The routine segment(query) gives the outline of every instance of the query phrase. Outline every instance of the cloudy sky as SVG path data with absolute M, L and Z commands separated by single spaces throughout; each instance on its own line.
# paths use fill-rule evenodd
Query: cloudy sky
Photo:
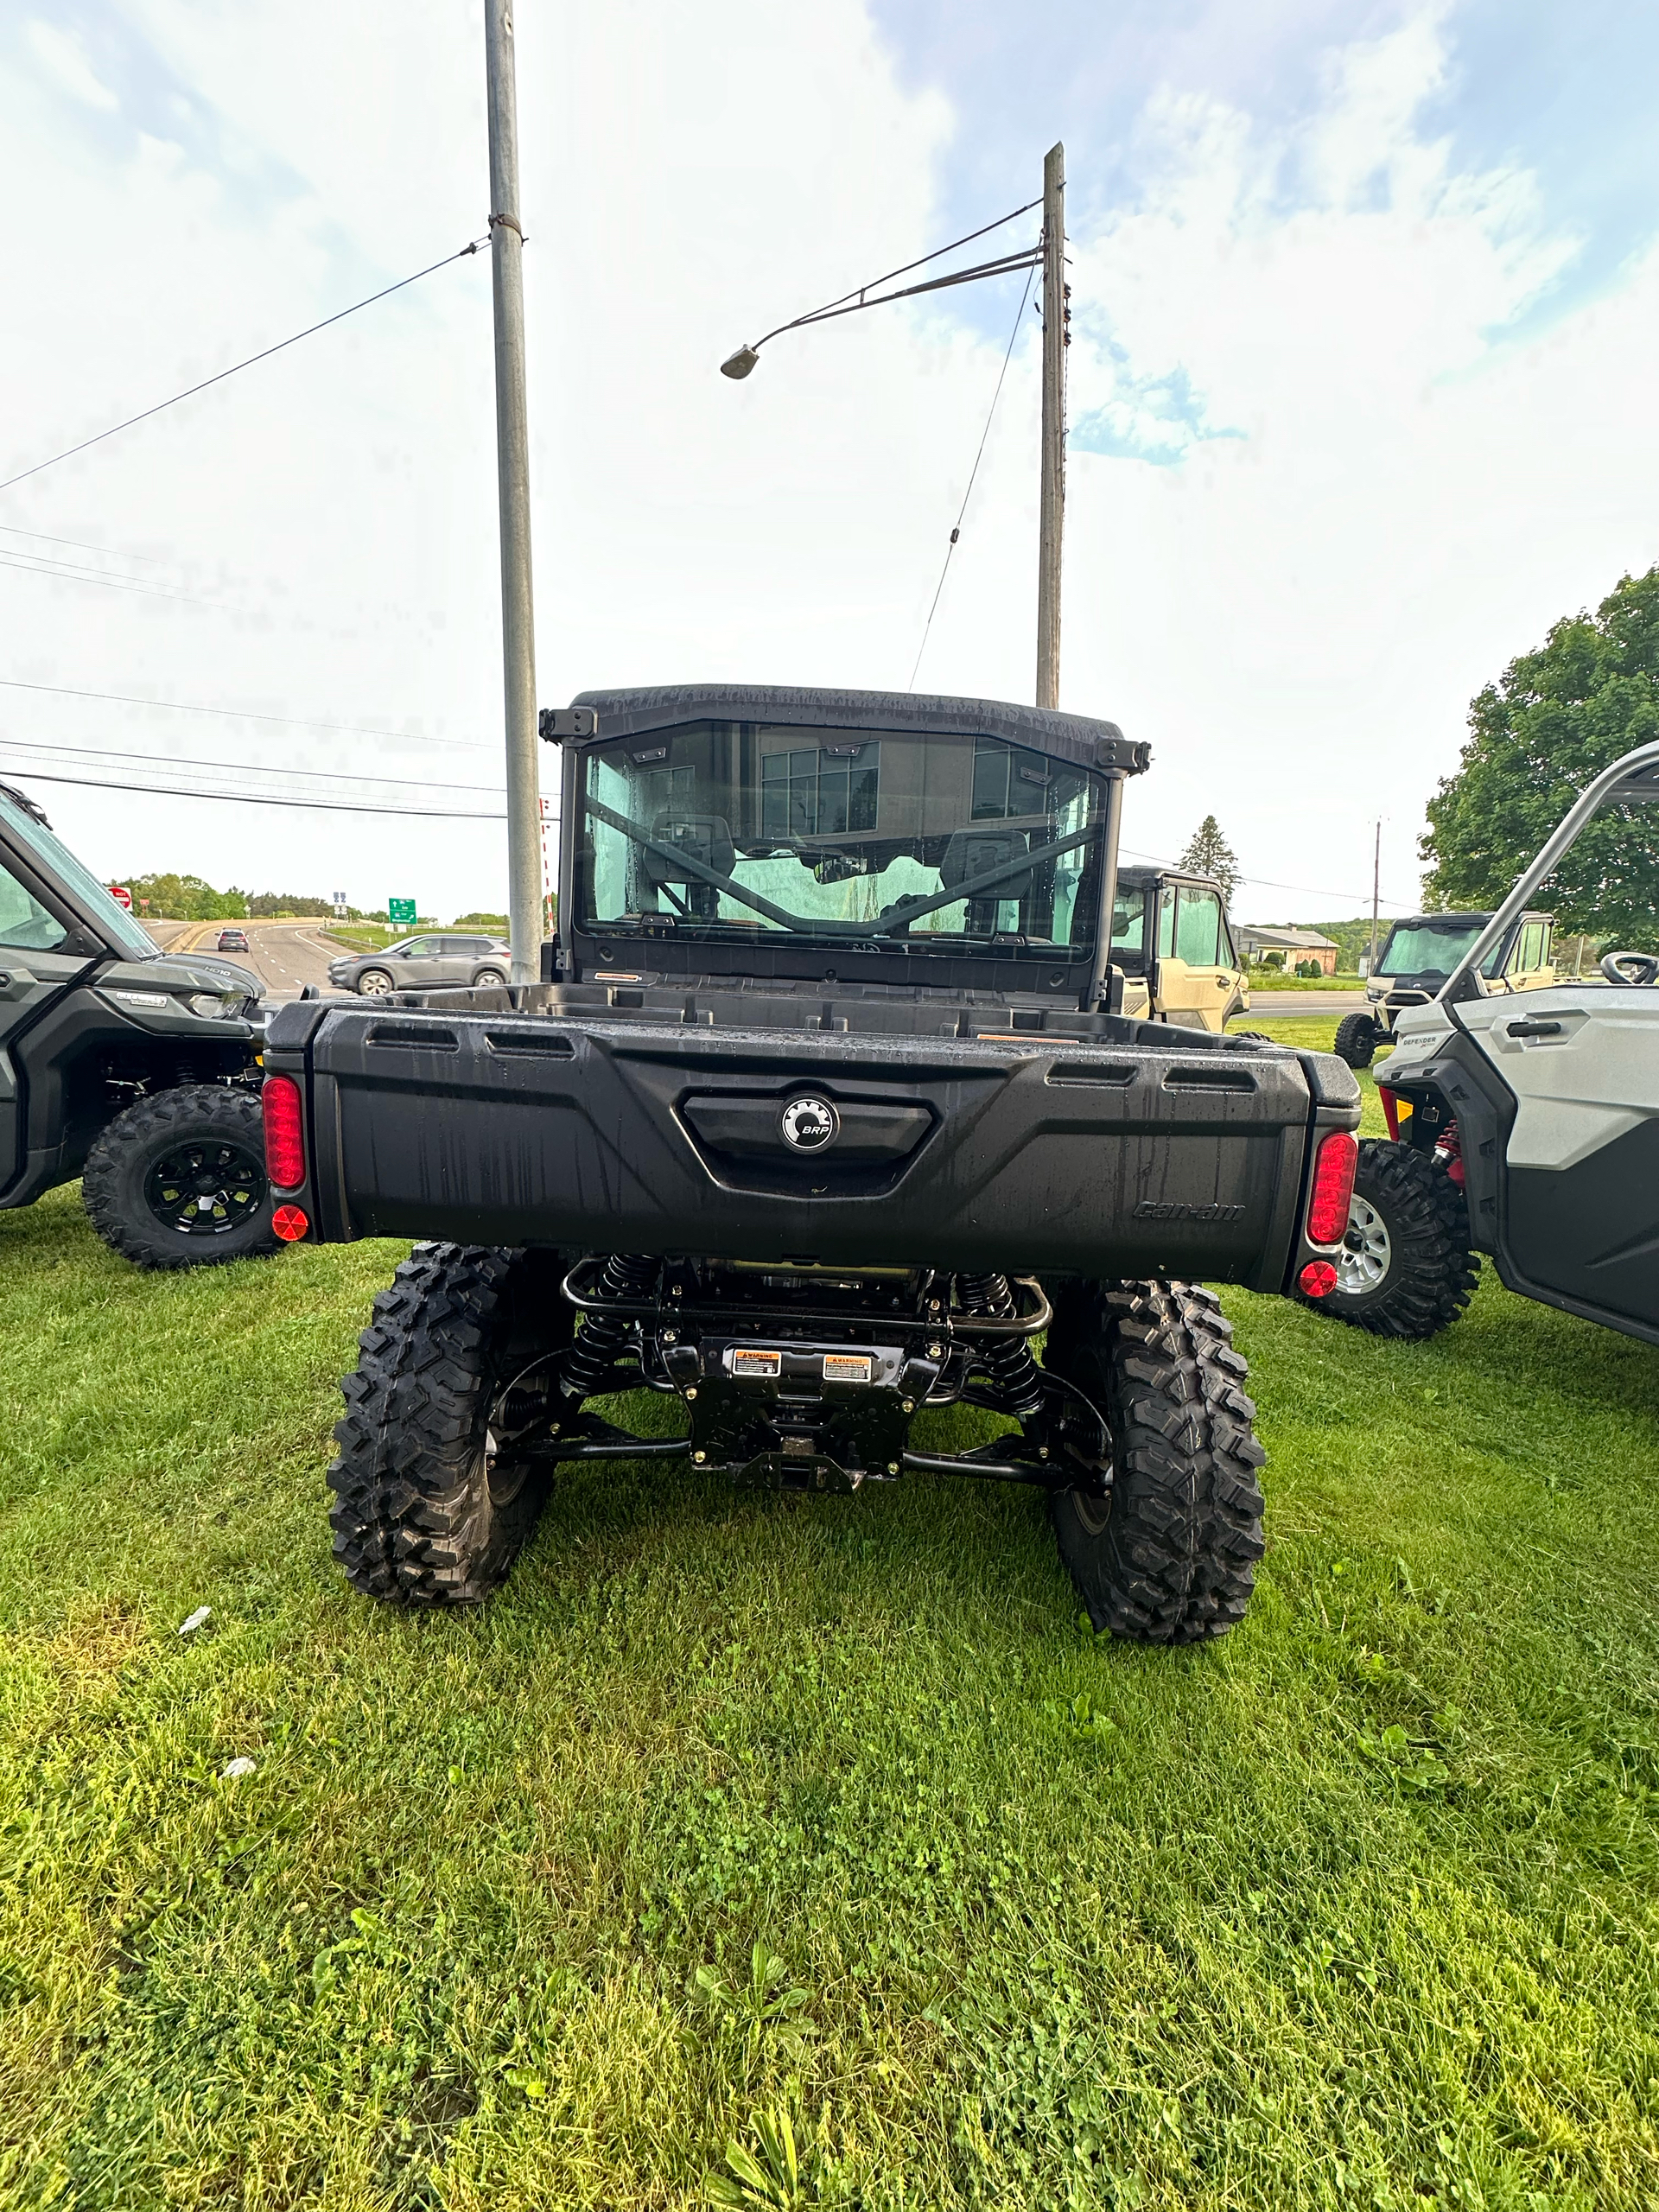
M 1455 760 L 1469 696 L 1549 625 L 1658 557 L 1659 145 L 1645 105 L 1659 60 L 1659 12 L 1630 0 L 520 0 L 540 697 L 606 684 L 722 678 L 904 687 L 1020 299 L 1017 276 L 779 340 L 743 385 L 715 373 L 736 343 L 1035 196 L 1048 143 L 1066 140 L 1074 314 L 1062 702 L 1152 741 L 1154 770 L 1132 793 L 1125 843 L 1166 857 L 1213 810 L 1243 857 L 1245 917 L 1308 918 L 1357 911 L 1369 890 L 1371 820 L 1382 814 L 1384 899 L 1414 903 L 1423 800 Z M 504 903 L 503 831 L 499 811 L 499 679 L 488 272 L 481 254 L 0 496 L 0 772 L 28 785 L 92 864 L 114 876 L 170 867 L 251 887 L 415 899 L 435 915 Z M 350 0 L 0 0 L 0 204 L 5 207 L 0 474 L 3 478 L 466 244 L 488 213 L 479 6 Z M 918 681 L 922 689 L 1029 699 L 1033 678 L 1038 321 L 1028 308 Z M 435 810 L 438 820 L 171 797 L 213 783 Z

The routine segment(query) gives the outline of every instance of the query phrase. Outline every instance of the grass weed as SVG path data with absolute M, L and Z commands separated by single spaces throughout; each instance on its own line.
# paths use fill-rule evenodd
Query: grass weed
M 139 1276 L 104 1250 L 67 1192 L 0 1221 L 6 1405 L 0 1477 L 0 2203 L 25 2207 L 539 2212 L 565 2206 L 1178 2207 L 1646 2208 L 1658 2197 L 1659 1670 L 1659 1354 L 1508 1295 L 1487 1273 L 1467 1318 L 1426 1345 L 1377 1343 L 1287 1303 L 1229 1293 L 1268 1445 L 1268 1551 L 1248 1623 L 1216 1648 L 1160 1654 L 1097 1639 L 1082 1621 L 1034 1494 L 915 1479 L 855 1501 L 765 1500 L 648 1465 L 569 1478 L 505 1592 L 482 1611 L 405 1618 L 350 1595 L 329 1562 L 322 1478 L 339 1374 L 399 1247 L 363 1244 L 174 1278 Z

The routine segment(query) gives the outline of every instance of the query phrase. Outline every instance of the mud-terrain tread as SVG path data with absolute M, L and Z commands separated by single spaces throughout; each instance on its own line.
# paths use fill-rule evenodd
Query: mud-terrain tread
M 1355 1011 L 1344 1015 L 1338 1024 L 1332 1048 L 1337 1055 L 1355 1070 L 1368 1068 L 1372 1064 L 1380 1039 L 1378 1033 L 1379 1026 L 1367 1012 Z
M 510 1503 L 492 1503 L 481 1452 L 508 1319 L 507 1289 L 518 1255 L 507 1249 L 437 1243 L 418 1247 L 375 1300 L 370 1326 L 360 1334 L 359 1368 L 341 1382 L 346 1410 L 334 1431 L 339 1451 L 328 1471 L 334 1555 L 355 1589 L 382 1600 L 409 1605 L 451 1606 L 480 1602 L 500 1584 L 535 1524 L 551 1483 L 549 1470 L 532 1466 Z
M 1381 1290 L 1363 1302 L 1335 1292 L 1324 1299 L 1306 1301 L 1332 1318 L 1383 1337 L 1417 1341 L 1433 1336 L 1456 1320 L 1467 1306 L 1478 1281 L 1478 1264 L 1471 1250 L 1465 1196 L 1444 1167 L 1426 1152 L 1389 1140 L 1367 1139 L 1360 1143 L 1354 1191 L 1385 1215 L 1394 1255 Z
M 1252 1430 L 1255 1408 L 1243 1388 L 1248 1371 L 1215 1294 L 1196 1284 L 1154 1281 L 1098 1287 L 1093 1297 L 1071 1306 L 1050 1351 L 1050 1362 L 1103 1401 L 1113 1436 L 1114 1471 L 1109 1510 L 1103 1530 L 1094 1535 L 1080 1518 L 1076 1492 L 1057 1491 L 1050 1501 L 1057 1542 L 1096 1629 L 1144 1643 L 1182 1643 L 1224 1636 L 1244 1617 L 1262 1550 L 1263 1501 L 1257 1473 L 1266 1457 Z
M 81 1177 L 84 1207 L 96 1232 L 110 1248 L 143 1270 L 171 1271 L 270 1255 L 283 1248 L 270 1224 L 273 1206 L 269 1189 L 254 1218 L 264 1223 L 260 1234 L 243 1236 L 241 1224 L 221 1237 L 180 1237 L 175 1249 L 163 1240 L 162 1226 L 149 1219 L 140 1189 L 137 1200 L 122 1187 L 137 1161 L 146 1161 L 170 1142 L 183 1142 L 207 1121 L 249 1146 L 257 1159 L 264 1157 L 264 1131 L 257 1094 L 211 1084 L 178 1085 L 136 1102 L 107 1124 L 90 1147 Z

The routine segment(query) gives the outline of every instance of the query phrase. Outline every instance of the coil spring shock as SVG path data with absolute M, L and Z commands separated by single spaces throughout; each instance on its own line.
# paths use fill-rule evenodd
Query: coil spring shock
M 577 1402 L 594 1394 L 605 1380 L 632 1327 L 632 1319 L 616 1313 L 602 1311 L 587 1314 L 565 1361 L 559 1385 L 562 1396 Z M 613 1254 L 607 1257 L 599 1287 L 599 1295 L 620 1301 L 639 1300 L 648 1293 L 659 1265 L 653 1257 Z
M 976 1357 L 1014 1415 L 1023 1420 L 1040 1410 L 1044 1400 L 1040 1377 L 1027 1342 L 1022 1336 L 995 1337 L 976 1349 Z M 1012 1318 L 1017 1309 L 1006 1277 L 999 1274 L 960 1274 L 957 1280 L 964 1310 L 1002 1319 Z

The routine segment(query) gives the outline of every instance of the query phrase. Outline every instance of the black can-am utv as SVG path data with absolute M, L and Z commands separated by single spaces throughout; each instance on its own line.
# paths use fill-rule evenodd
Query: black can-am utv
M 1358 1087 L 1335 1058 L 1126 1017 L 1108 952 L 1122 789 L 1148 757 L 1109 722 L 976 700 L 701 686 L 587 696 L 543 725 L 563 750 L 559 938 L 539 986 L 283 1007 L 268 1032 L 267 1152 L 284 1230 L 331 1241 L 389 1233 L 429 1239 L 379 1300 L 346 1395 L 332 1481 L 335 1551 L 359 1590 L 403 1604 L 480 1599 L 505 1574 L 562 1465 L 652 1457 L 766 1487 L 850 1493 L 917 1471 L 1035 1484 L 1047 1491 L 1059 1547 L 1096 1624 L 1147 1642 L 1218 1636 L 1242 1618 L 1263 1541 L 1252 1402 L 1211 1280 L 1276 1292 L 1334 1282 L 1355 1149 Z M 1002 1433 L 966 1452 L 916 1434 L 927 1410 L 965 1402 L 1001 1417 Z M 594 1402 L 643 1389 L 676 1410 L 678 1434 L 629 1433 L 598 1415 Z
M 278 1246 L 264 1163 L 259 1106 L 260 986 L 245 969 L 206 955 L 168 956 L 54 834 L 44 813 L 24 792 L 0 785 L 0 1211 L 22 1206 L 80 1175 L 88 1216 L 105 1243 L 142 1268 L 176 1268 L 267 1253 Z

